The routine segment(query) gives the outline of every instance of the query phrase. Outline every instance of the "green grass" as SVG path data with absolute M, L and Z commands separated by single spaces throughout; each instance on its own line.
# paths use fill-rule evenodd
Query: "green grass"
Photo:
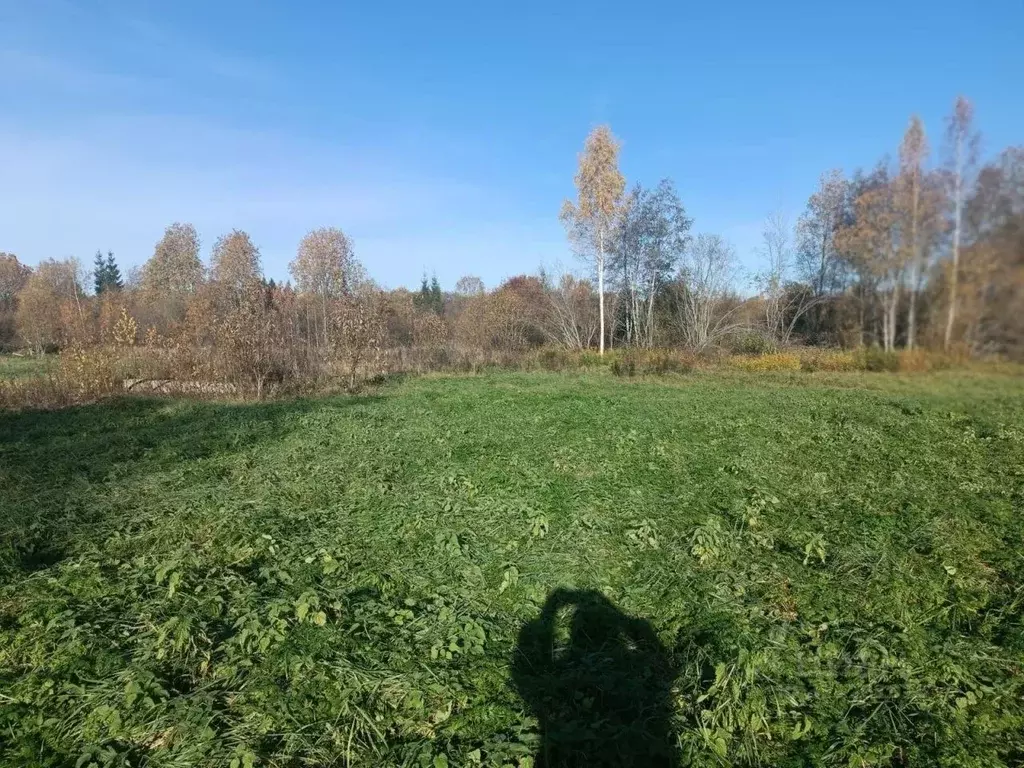
M 0 380 L 13 380 L 30 378 L 44 375 L 52 369 L 53 356 L 24 356 L 4 355 L 0 354 Z
M 703 375 L 631 381 L 604 375 L 505 374 L 413 379 L 365 396 L 251 405 L 125 399 L 55 412 L 0 415 L 0 762 L 9 766 L 488 765 L 575 764 L 829 766 L 1019 766 L 1024 764 L 1024 387 L 1017 378 L 949 373 L 940 375 Z

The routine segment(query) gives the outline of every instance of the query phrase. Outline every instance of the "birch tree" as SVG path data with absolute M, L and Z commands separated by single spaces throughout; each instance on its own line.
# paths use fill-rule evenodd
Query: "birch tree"
M 18 295 L 25 285 L 32 271 L 29 267 L 20 263 L 14 254 L 0 252 L 0 350 L 14 343 L 16 332 L 16 323 L 15 314 L 18 303 Z
M 246 232 L 234 229 L 232 232 L 219 238 L 214 245 L 211 257 L 211 279 L 223 289 L 237 296 L 244 292 L 254 283 L 260 281 L 262 274 L 259 251 Z
M 84 335 L 84 317 L 82 304 L 84 297 L 85 272 L 76 258 L 60 261 L 50 259 L 41 262 L 29 275 L 18 295 L 17 314 L 17 324 L 21 338 L 37 353 L 44 351 L 47 347 L 56 346 L 76 339 L 81 340 Z
M 166 228 L 163 236 L 155 245 L 153 254 L 140 270 L 139 284 L 143 294 L 142 304 L 146 309 L 151 321 L 165 329 L 183 320 L 187 314 L 188 305 L 203 283 L 204 269 L 200 256 L 200 240 L 195 227 L 190 224 L 176 222 Z
M 17 294 L 25 285 L 32 271 L 27 265 L 22 265 L 13 253 L 0 252 L 0 310 L 13 310 Z
M 461 296 L 475 296 L 483 294 L 486 290 L 482 280 L 478 277 L 473 275 L 465 275 L 456 282 L 454 290 L 455 294 Z
M 335 303 L 332 321 L 335 326 L 332 338 L 336 343 L 347 373 L 349 389 L 354 389 L 361 368 L 372 370 L 385 346 L 387 330 L 387 303 L 384 294 L 373 284 L 367 282 L 350 291 Z
M 601 125 L 594 129 L 587 138 L 579 160 L 575 183 L 578 195 L 577 202 L 566 200 L 563 204 L 560 216 L 574 245 L 580 254 L 592 260 L 598 279 L 599 325 L 599 351 L 603 356 L 605 345 L 605 273 L 606 259 L 616 225 L 624 210 L 625 180 L 618 167 L 619 144 L 608 126 Z
M 964 207 L 964 228 L 966 244 L 963 249 L 957 308 L 958 336 L 974 350 L 1007 353 L 1024 359 L 1024 146 L 1008 148 L 979 171 Z
M 814 288 L 816 295 L 822 296 L 834 281 L 837 256 L 835 244 L 835 234 L 841 224 L 846 190 L 846 184 L 841 170 L 833 169 L 820 177 L 817 189 L 808 200 L 805 212 L 800 217 L 797 224 L 797 253 L 802 272 Z
M 952 244 L 951 248 L 952 262 L 950 271 L 948 305 L 944 339 L 944 347 L 948 350 L 950 345 L 957 312 L 957 299 L 963 226 L 963 215 L 966 192 L 966 176 L 976 163 L 979 140 L 978 134 L 973 130 L 973 106 L 964 96 L 958 96 L 947 124 L 945 154 L 950 189 L 949 195 L 952 206 Z
M 328 344 L 328 331 L 330 324 L 330 305 L 332 301 L 347 295 L 363 280 L 362 269 L 355 258 L 351 241 L 339 228 L 320 228 L 310 232 L 300 242 L 296 258 L 290 263 L 289 268 L 299 290 L 313 298 L 319 309 L 320 336 L 322 347 L 326 348 Z
M 143 289 L 158 294 L 190 295 L 195 293 L 203 278 L 203 266 L 199 256 L 200 242 L 195 227 L 190 224 L 174 223 L 167 227 L 162 238 L 155 246 L 153 255 L 143 266 L 141 284 Z
M 866 183 L 853 203 L 853 217 L 851 223 L 838 231 L 836 238 L 838 247 L 848 253 L 859 269 L 873 277 L 882 305 L 883 348 L 889 352 L 895 348 L 896 330 L 905 263 L 900 253 L 897 232 L 898 217 L 894 202 L 894 186 L 887 174 L 880 169 L 873 175 L 870 185 Z
M 924 163 L 928 153 L 928 147 L 923 125 L 919 117 L 914 114 L 906 131 L 899 150 L 899 175 L 896 181 L 895 201 L 900 221 L 902 259 L 907 263 L 908 287 L 908 319 L 906 339 L 906 348 L 913 349 L 916 341 L 917 323 L 917 300 L 923 271 L 922 242 L 923 238 L 922 215 L 922 191 L 924 184 Z
M 618 275 L 625 305 L 626 341 L 648 347 L 654 344 L 654 304 L 660 288 L 676 269 L 690 239 L 689 232 L 692 221 L 687 215 L 671 181 L 665 178 L 653 190 L 644 188 L 638 184 L 631 193 L 617 229 L 611 265 Z

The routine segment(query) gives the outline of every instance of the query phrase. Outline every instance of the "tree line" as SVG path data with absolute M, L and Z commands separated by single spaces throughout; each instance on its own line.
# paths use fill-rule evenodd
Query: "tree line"
M 259 249 L 247 233 L 235 230 L 217 239 L 205 264 L 197 231 L 185 222 L 169 225 L 146 263 L 123 278 L 113 254 L 97 252 L 91 276 L 76 259 L 44 261 L 30 269 L 12 254 L 0 253 L 0 346 L 37 351 L 122 344 L 141 348 L 190 350 L 191 376 L 242 376 L 260 391 L 267 381 L 340 369 L 351 380 L 383 359 L 428 366 L 463 356 L 511 355 L 543 344 L 603 351 L 611 347 L 681 347 L 696 352 L 725 347 L 750 351 L 785 344 L 959 349 L 1022 356 L 1024 332 L 1024 147 L 1009 148 L 982 165 L 971 103 L 957 99 L 934 157 L 922 120 L 912 116 L 895 157 L 847 175 L 836 169 L 824 173 L 793 226 L 778 212 L 766 216 L 758 274 L 742 276 L 735 248 L 717 233 L 697 232 L 671 180 L 629 187 L 619 168 L 620 145 L 607 125 L 592 130 L 579 157 L 575 199 L 564 202 L 560 216 L 584 270 L 547 270 L 511 277 L 488 291 L 478 277 L 465 276 L 448 292 L 424 274 L 419 291 L 379 288 L 357 258 L 352 240 L 338 227 L 314 229 L 300 241 L 284 285 L 264 278 Z
M 715 233 L 691 234 L 692 223 L 668 179 L 650 190 L 638 185 L 628 192 L 618 165 L 619 144 L 606 126 L 597 127 L 587 139 L 576 176 L 577 199 L 565 202 L 561 214 L 570 238 L 597 277 L 599 299 L 598 345 L 676 343 L 698 350 L 754 329 L 774 342 L 912 349 L 918 346 L 1020 355 L 1024 329 L 1024 147 L 1008 148 L 979 168 L 979 138 L 970 101 L 960 96 L 953 105 L 935 159 L 922 120 L 912 115 L 893 164 L 887 156 L 869 170 L 858 169 L 849 177 L 836 168 L 823 174 L 794 227 L 779 212 L 767 215 L 762 236 L 761 271 L 751 277 L 757 295 L 742 302 L 736 294 L 737 268 L 734 248 Z M 609 321 L 605 322 L 605 301 L 611 303 Z

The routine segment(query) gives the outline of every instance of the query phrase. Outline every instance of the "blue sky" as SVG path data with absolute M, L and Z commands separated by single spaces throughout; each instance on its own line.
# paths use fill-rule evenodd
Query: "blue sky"
M 282 279 L 300 237 L 313 226 L 340 226 L 354 238 L 358 255 L 375 278 L 387 286 L 415 285 L 425 268 L 449 287 L 463 274 L 477 274 L 491 287 L 503 277 L 558 262 L 577 269 L 556 216 L 562 199 L 571 194 L 576 156 L 590 127 L 607 121 L 623 142 L 622 168 L 631 184 L 673 177 L 698 232 L 718 232 L 734 243 L 746 265 L 754 269 L 762 219 L 774 209 L 796 218 L 821 171 L 867 165 L 895 150 L 911 112 L 922 115 L 933 147 L 941 141 L 942 120 L 959 92 L 973 98 L 988 153 L 1024 140 L 1024 4 L 1019 0 L 982 2 L 732 3 L 371 2 L 237 2 L 233 0 L 0 0 L 0 247 L 30 262 L 73 255 L 89 261 L 96 249 L 112 249 L 124 267 L 144 262 L 168 222 L 192 221 L 200 231 L 206 255 L 216 236 L 236 227 L 248 230 L 261 248 L 267 275 Z

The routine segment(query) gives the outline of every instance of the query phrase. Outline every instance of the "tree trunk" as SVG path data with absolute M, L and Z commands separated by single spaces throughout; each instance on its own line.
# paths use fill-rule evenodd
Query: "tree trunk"
M 600 326 L 599 349 L 599 354 L 603 356 L 605 348 L 605 319 L 604 296 L 604 237 L 603 232 L 599 234 L 599 253 L 597 266 L 598 270 L 599 294 L 599 322 Z
M 820 299 L 824 294 L 824 285 L 826 268 L 827 246 L 827 235 L 823 233 L 820 254 L 820 263 L 816 294 Z M 813 322 L 815 336 L 819 336 L 821 327 L 823 323 L 824 302 L 814 309 Z
M 306 344 L 307 359 L 312 359 L 312 348 L 314 341 L 315 326 L 311 319 L 310 308 L 308 302 L 305 302 L 305 308 L 306 326 L 304 335 Z M 298 320 L 296 322 L 296 334 L 300 332 Z
M 354 355 L 350 358 L 349 377 L 349 387 L 350 391 L 354 391 L 356 382 L 356 374 L 361 355 L 357 352 L 355 353 L 349 353 Z
M 328 327 L 327 304 L 327 298 L 325 294 L 322 294 L 322 349 L 325 350 L 328 348 Z
M 912 198 L 911 246 L 911 279 L 908 314 L 907 349 L 914 349 L 916 336 L 916 315 L 918 286 L 921 269 L 918 227 L 919 211 L 920 185 L 919 178 L 915 174 Z
M 886 350 L 891 352 L 895 351 L 896 343 L 896 329 L 898 313 L 899 295 L 899 287 L 900 281 L 898 277 L 894 282 L 887 310 L 887 331 Z
M 915 269 L 915 274 L 912 278 L 912 284 L 910 290 L 908 312 L 908 324 L 906 345 L 907 349 L 914 349 L 915 343 L 916 328 L 917 278 Z
M 859 286 L 859 316 L 858 320 L 859 326 L 859 332 L 860 346 L 865 347 L 865 324 L 866 320 L 865 315 L 865 291 L 862 281 Z
M 949 303 L 946 326 L 944 336 L 944 349 L 948 351 L 951 343 L 952 333 L 955 321 L 958 280 L 962 209 L 962 149 L 961 142 L 957 141 L 957 165 L 954 183 L 954 225 L 952 241 L 952 270 L 950 278 L 950 290 Z
M 824 293 L 824 284 L 826 268 L 827 244 L 827 234 L 823 234 L 821 246 L 820 262 L 817 291 L 819 296 Z
M 950 279 L 950 293 L 947 319 L 944 336 L 944 349 L 948 351 L 951 344 L 952 333 L 955 321 L 956 307 L 956 297 L 958 286 L 959 254 L 959 244 L 957 243 L 953 249 L 953 258 Z M 955 242 L 958 238 L 959 232 L 957 228 L 954 237 Z
M 628 298 L 627 315 L 628 320 L 626 346 L 636 346 L 639 332 L 638 323 L 638 315 L 636 307 L 636 289 L 635 282 L 632 282 L 630 288 L 630 294 Z
M 896 325 L 897 316 L 896 307 L 896 302 L 892 301 L 889 308 L 888 330 L 889 336 L 887 344 L 888 351 L 895 351 Z
M 647 322 L 647 344 L 648 348 L 653 347 L 654 337 L 654 322 L 653 307 L 655 298 L 656 286 L 656 277 L 652 277 L 652 281 L 648 303 Z

